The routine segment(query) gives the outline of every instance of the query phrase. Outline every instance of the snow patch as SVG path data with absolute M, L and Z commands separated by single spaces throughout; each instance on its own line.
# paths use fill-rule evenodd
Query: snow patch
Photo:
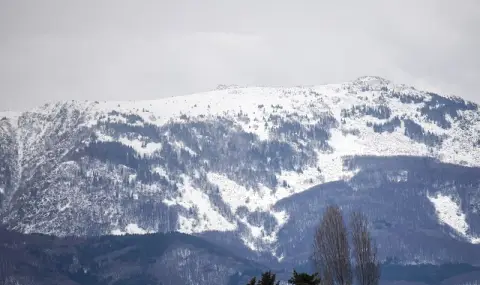
M 63 206 L 58 207 L 58 211 L 61 212 L 62 212 L 71 207 L 71 203 L 69 202 L 68 202 Z
M 220 192 L 221 197 L 230 207 L 233 213 L 241 206 L 245 206 L 250 212 L 257 211 L 271 211 L 272 207 L 280 200 L 296 193 L 306 190 L 319 183 L 318 170 L 313 167 L 304 170 L 303 175 L 293 171 L 285 171 L 277 177 L 280 185 L 275 189 L 271 189 L 262 185 L 258 185 L 258 189 L 248 189 L 225 176 L 221 174 L 211 172 L 207 173 L 207 178 L 209 182 L 217 186 Z M 284 186 L 282 181 L 286 181 Z
M 184 183 L 182 185 L 178 185 L 178 192 L 180 195 L 174 198 L 166 199 L 162 202 L 169 206 L 176 205 L 182 206 L 184 209 L 196 211 L 197 217 L 192 217 L 185 214 L 179 214 L 179 219 L 178 223 L 179 231 L 185 233 L 195 233 L 213 230 L 214 231 L 234 231 L 238 226 L 221 215 L 211 202 L 207 194 L 200 189 L 194 188 L 188 176 L 182 175 Z
M 124 137 L 119 138 L 118 140 L 111 136 L 104 134 L 100 132 L 96 132 L 97 141 L 106 142 L 114 142 L 116 141 L 133 148 L 138 154 L 143 155 L 151 155 L 156 152 L 161 150 L 163 145 L 160 143 L 148 142 L 144 142 L 138 139 L 131 139 Z
M 147 143 L 137 139 L 130 139 L 123 137 L 121 137 L 118 141 L 123 144 L 132 147 L 138 154 L 143 155 L 150 155 L 157 151 L 160 151 L 162 147 L 162 144 L 160 143 L 149 142 Z
M 184 150 L 188 152 L 191 156 L 196 156 L 197 154 L 197 153 L 187 146 L 181 141 L 175 141 L 173 145 L 174 145 L 177 150 Z
M 292 186 L 276 188 L 275 191 L 267 187 L 259 185 L 259 189 L 249 189 L 236 183 L 225 176 L 217 173 L 208 173 L 207 178 L 209 182 L 217 186 L 223 201 L 228 205 L 235 215 L 238 208 L 242 206 L 247 208 L 249 212 L 253 212 L 257 211 L 270 213 L 277 221 L 277 226 L 271 233 L 267 234 L 263 228 L 249 223 L 246 219 L 242 218 L 236 217 L 248 230 L 241 235 L 242 240 L 247 247 L 255 251 L 258 250 L 258 245 L 273 245 L 277 240 L 278 232 L 281 228 L 288 220 L 288 214 L 284 211 L 277 211 L 272 207 L 281 199 L 291 195 L 292 191 L 297 192 L 307 189 L 304 183 L 312 182 L 310 180 L 306 182 L 301 179 L 299 174 L 294 172 L 285 172 L 282 177 L 289 180 Z M 275 248 L 270 252 L 275 256 Z
M 111 234 L 114 235 L 131 235 L 135 234 L 138 235 L 142 235 L 150 233 L 153 233 L 153 231 L 148 231 L 138 226 L 138 224 L 133 223 L 129 223 L 124 229 L 125 230 L 116 229 L 112 230 Z
M 401 171 L 389 173 L 387 175 L 387 179 L 392 182 L 407 182 L 408 178 L 408 171 L 403 170 Z
M 128 174 L 128 179 L 129 183 L 133 183 L 135 182 L 137 178 L 137 174 L 130 174 L 129 176 Z
M 434 207 L 438 218 L 440 223 L 448 225 L 460 235 L 468 240 L 473 244 L 480 244 L 480 237 L 475 237 L 468 234 L 469 229 L 469 225 L 466 221 L 466 215 L 462 211 L 459 204 L 453 197 L 445 195 L 439 193 L 435 196 L 427 195 L 427 197 Z
M 104 142 L 111 142 L 116 140 L 111 136 L 104 134 L 100 132 L 96 132 L 95 134 L 96 138 L 97 141 Z

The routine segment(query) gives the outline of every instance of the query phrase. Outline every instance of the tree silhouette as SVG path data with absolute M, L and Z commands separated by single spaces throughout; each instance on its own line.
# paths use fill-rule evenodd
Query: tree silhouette
M 377 248 L 371 237 L 366 216 L 362 213 L 358 211 L 352 212 L 349 225 L 350 227 L 352 250 L 350 250 L 347 228 L 344 221 L 342 212 L 338 206 L 328 206 L 315 233 L 313 251 L 313 260 L 316 267 L 317 271 L 322 273 L 322 284 L 331 285 L 352 285 L 354 275 L 359 285 L 378 285 L 380 277 L 380 263 L 377 257 Z M 353 257 L 353 269 L 352 271 L 351 257 Z
M 321 272 L 325 284 L 352 285 L 352 274 L 350 258 L 350 253 L 347 230 L 341 210 L 338 206 L 328 206 L 319 225 L 316 230 L 314 238 L 313 259 L 317 272 Z
M 256 285 L 256 277 L 254 277 L 249 281 L 250 282 L 246 284 L 248 285 Z
M 276 281 L 276 275 L 270 271 L 265 271 L 267 272 L 262 273 L 260 280 L 257 281 L 255 276 L 252 278 L 247 285 L 279 285 L 280 283 L 280 281 Z M 254 282 L 258 281 L 257 282 L 257 283 Z
M 376 246 L 373 242 L 369 231 L 366 216 L 360 212 L 353 212 L 350 221 L 352 237 L 352 249 L 353 257 L 355 262 L 354 267 L 354 272 L 359 285 L 378 285 L 380 276 L 380 264 L 377 258 L 377 250 Z
M 322 280 L 318 277 L 318 273 L 311 274 L 303 273 L 297 273 L 295 269 L 293 272 L 293 276 L 288 281 L 289 284 L 296 285 L 320 285 Z

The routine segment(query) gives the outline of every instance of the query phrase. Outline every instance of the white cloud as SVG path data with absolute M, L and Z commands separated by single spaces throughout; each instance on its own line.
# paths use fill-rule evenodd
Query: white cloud
M 140 2 L 122 1 L 37 1 L 0 1 L 0 97 L 3 109 L 25 109 L 47 101 L 69 99 L 148 99 L 192 93 L 212 89 L 218 84 L 261 85 L 290 85 L 331 83 L 351 80 L 363 75 L 379 75 L 394 81 L 449 94 L 454 94 L 478 101 L 480 59 L 476 54 L 480 46 L 480 3 L 474 0 L 457 2 L 444 0 L 427 0 L 419 2 L 411 0 L 393 1 L 370 0 L 362 1 L 305 1 L 301 3 L 289 1 L 144 1 Z

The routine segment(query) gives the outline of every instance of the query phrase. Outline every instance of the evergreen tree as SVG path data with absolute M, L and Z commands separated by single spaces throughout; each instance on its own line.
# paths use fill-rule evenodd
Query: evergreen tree
M 279 285 L 279 281 L 275 282 L 276 280 L 276 275 L 270 271 L 268 271 L 263 273 L 260 280 L 259 281 L 258 285 Z
M 246 284 L 248 285 L 256 285 L 256 277 L 254 277 L 249 281 L 250 282 Z
M 295 269 L 293 272 L 293 276 L 288 280 L 288 283 L 294 285 L 321 285 L 321 280 L 319 276 L 318 278 L 318 273 L 310 274 L 312 275 L 305 273 L 297 273 Z
M 261 279 L 257 281 L 255 277 L 252 278 L 247 285 L 279 285 L 280 283 L 280 281 L 275 282 L 276 280 L 276 275 L 270 271 L 269 271 L 262 273 Z M 257 282 L 257 283 L 254 282 L 258 281 Z

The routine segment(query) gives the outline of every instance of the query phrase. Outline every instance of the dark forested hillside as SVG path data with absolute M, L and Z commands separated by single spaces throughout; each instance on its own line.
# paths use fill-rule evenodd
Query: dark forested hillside
M 103 285 L 166 284 L 240 284 L 250 276 L 257 274 L 266 267 L 236 256 L 224 249 L 199 238 L 179 233 L 123 236 L 107 236 L 87 238 L 68 237 L 64 238 L 59 238 L 43 235 L 24 235 L 2 229 L 0 233 L 0 281 L 9 284 L 51 284 Z
M 86 238 L 70 237 L 60 238 L 37 234 L 27 235 L 5 230 L 3 227 L 0 231 L 0 284 L 11 285 L 131 285 L 145 284 L 150 285 L 184 284 L 189 285 L 221 284 L 228 285 L 245 285 L 250 278 L 268 270 L 266 266 L 239 257 L 225 249 L 200 238 L 179 233 L 118 236 L 109 236 Z M 471 284 L 480 277 L 480 268 L 468 264 L 420 265 L 400 265 L 391 260 L 382 265 L 382 284 L 452 285 Z M 280 280 L 287 281 L 291 276 L 292 268 L 277 268 L 273 270 Z M 311 272 L 313 267 L 310 263 L 294 267 L 299 271 Z

